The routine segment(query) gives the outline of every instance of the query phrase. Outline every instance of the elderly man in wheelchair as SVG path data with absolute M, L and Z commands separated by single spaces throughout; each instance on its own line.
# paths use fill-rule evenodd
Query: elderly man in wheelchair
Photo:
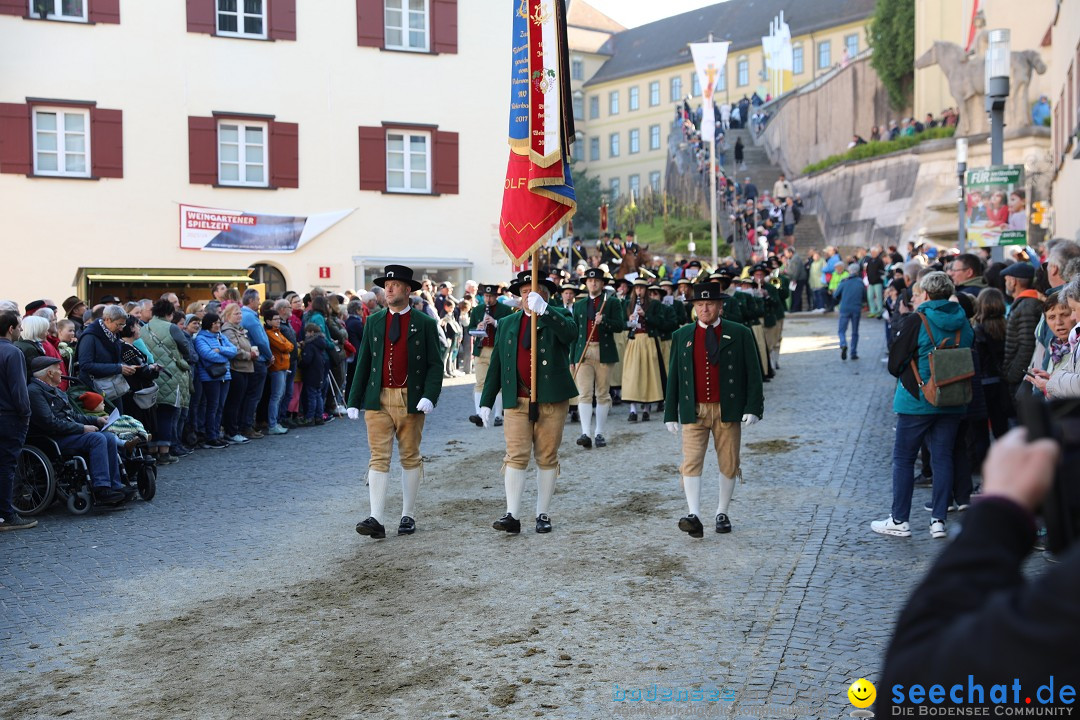
M 106 423 L 106 419 L 82 414 L 72 407 L 66 394 L 59 389 L 61 378 L 61 368 L 59 359 L 44 357 L 33 358 L 30 368 L 32 376 L 28 388 L 31 410 L 29 436 L 43 435 L 54 441 L 62 453 L 83 455 L 88 461 L 94 501 L 99 504 L 118 505 L 131 499 L 137 492 L 135 488 L 125 485 L 121 481 L 118 447 L 120 442 L 114 434 L 100 431 Z

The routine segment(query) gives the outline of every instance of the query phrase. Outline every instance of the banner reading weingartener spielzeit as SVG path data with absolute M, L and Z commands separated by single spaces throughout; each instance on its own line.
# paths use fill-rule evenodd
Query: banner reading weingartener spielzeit
M 180 205 L 180 245 L 181 249 L 243 252 L 290 253 L 307 243 L 351 213 L 352 209 L 328 213 L 321 213 L 308 216 L 274 215 L 225 209 Z

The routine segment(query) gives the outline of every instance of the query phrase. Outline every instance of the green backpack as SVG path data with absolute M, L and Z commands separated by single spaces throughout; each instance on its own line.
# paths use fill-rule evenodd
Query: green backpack
M 917 313 L 933 347 L 928 356 L 930 375 L 925 381 L 921 378 L 916 359 L 911 359 L 911 365 L 915 378 L 927 401 L 935 407 L 963 407 L 972 401 L 972 379 L 975 373 L 973 353 L 971 347 L 959 347 L 961 332 L 957 331 L 954 338 L 942 340 L 939 345 L 935 340 L 926 317 L 923 313 Z

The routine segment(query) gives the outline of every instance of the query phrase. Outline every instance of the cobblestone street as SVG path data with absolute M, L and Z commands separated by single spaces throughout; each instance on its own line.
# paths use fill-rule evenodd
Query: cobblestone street
M 834 316 L 788 316 L 779 377 L 767 386 L 765 419 L 744 433 L 743 474 L 731 510 L 734 533 L 692 540 L 675 527 L 686 507 L 678 479 L 679 445 L 655 413 L 651 423 L 627 424 L 625 407 L 613 409 L 606 449 L 586 451 L 573 444 L 580 426 L 567 425 L 549 536 L 500 534 L 489 523 L 504 512 L 501 431 L 477 429 L 464 419 L 472 412 L 472 383 L 449 385 L 425 429 L 426 479 L 420 490 L 416 535 L 375 541 L 356 535 L 352 526 L 367 514 L 366 443 L 362 423 L 342 421 L 221 451 L 203 451 L 161 471 L 157 498 L 116 511 L 72 518 L 58 505 L 32 530 L 0 536 L 0 682 L 0 717 L 11 718 L 462 717 L 714 717 L 839 718 L 848 715 L 847 685 L 861 676 L 876 681 L 895 615 L 943 542 L 932 541 L 921 516 L 929 490 L 916 490 L 911 540 L 874 536 L 868 522 L 888 514 L 894 380 L 885 371 L 882 324 L 863 318 L 859 361 L 840 362 Z M 654 687 L 704 691 L 704 701 L 663 703 L 647 700 Z M 703 481 L 702 513 L 711 518 L 718 491 L 712 449 Z M 395 519 L 400 506 L 400 467 L 393 466 L 387 515 Z M 528 521 L 536 493 L 531 469 L 522 508 Z

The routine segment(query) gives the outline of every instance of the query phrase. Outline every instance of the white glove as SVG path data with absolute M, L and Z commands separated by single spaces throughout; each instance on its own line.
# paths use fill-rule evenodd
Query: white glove
M 434 405 L 430 400 L 426 398 L 422 398 L 418 403 L 416 407 L 417 410 L 425 414 L 430 413 L 434 409 Z
M 678 435 L 680 431 L 679 422 L 666 422 L 665 425 L 667 429 L 670 433 Z
M 671 306 L 674 302 L 674 296 L 669 295 L 664 297 L 662 301 L 664 303 L 663 304 Z
M 530 292 L 527 298 L 527 306 L 530 311 L 538 315 L 542 315 L 546 312 L 548 305 L 547 303 L 539 293 L 534 292 Z
M 634 329 L 640 329 L 640 323 L 635 319 L 630 319 L 627 324 L 629 328 Z
M 761 418 L 753 414 L 744 414 L 742 421 L 742 425 L 745 427 L 755 424 L 760 421 Z
M 511 295 L 504 300 L 505 304 L 511 307 L 517 308 L 521 306 L 521 301 L 519 297 Z
M 479 417 L 481 418 L 483 426 L 486 428 L 491 427 L 491 408 L 485 407 L 481 407 L 479 411 Z
M 349 407 L 347 410 L 347 417 L 351 420 L 355 420 L 359 419 L 360 413 L 359 408 Z

